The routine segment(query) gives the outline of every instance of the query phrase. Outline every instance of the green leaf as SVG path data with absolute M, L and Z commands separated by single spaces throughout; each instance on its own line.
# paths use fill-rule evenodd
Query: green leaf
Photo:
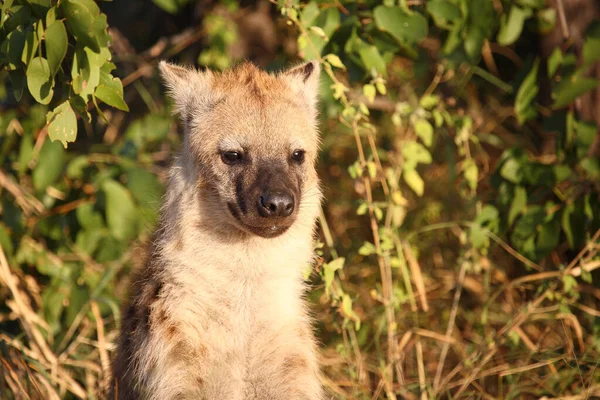
M 600 82 L 597 79 L 582 77 L 575 74 L 570 79 L 568 78 L 563 79 L 554 89 L 552 95 L 555 101 L 552 108 L 556 110 L 565 107 L 574 101 L 578 97 L 587 92 L 596 88 Z
M 463 25 L 455 25 L 449 33 L 442 49 L 442 55 L 449 55 L 459 47 L 463 42 L 463 40 L 461 36 L 463 31 Z
M 347 294 L 343 294 L 342 305 L 342 310 L 345 316 L 350 319 L 354 321 L 355 325 L 355 329 L 357 332 L 360 328 L 361 323 L 360 318 L 354 311 L 352 308 L 352 301 L 349 295 Z
M 51 76 L 48 61 L 42 57 L 36 57 L 30 63 L 27 70 L 27 85 L 30 92 L 37 102 L 46 105 L 51 101 L 54 93 L 53 86 L 54 88 L 54 81 Z
M 441 113 L 437 110 L 433 110 L 432 113 L 434 119 L 435 127 L 439 128 L 440 127 L 443 125 L 444 121 L 444 119 Z
M 415 122 L 414 127 L 416 135 L 421 139 L 426 147 L 431 147 L 433 140 L 433 128 L 431 124 L 427 120 L 423 119 L 420 119 Z
M 129 109 L 123 98 L 123 88 L 120 79 L 113 77 L 109 74 L 103 71 L 100 71 L 100 80 L 95 92 L 95 97 L 110 105 L 123 111 L 129 111 Z
M 343 268 L 345 262 L 345 258 L 341 257 L 330 262 L 325 264 L 323 268 L 324 274 L 325 287 L 327 292 L 329 292 L 330 288 L 335 276 L 335 272 Z
M 374 85 L 370 84 L 367 84 L 363 86 L 363 93 L 370 103 L 373 103 L 374 100 L 376 95 L 376 89 Z
M 172 122 L 170 117 L 160 115 L 152 113 L 134 121 L 130 124 L 125 133 L 125 137 L 132 142 L 138 147 L 143 147 L 148 142 L 156 142 L 164 139 L 167 135 L 169 133 Z
M 576 249 L 582 244 L 585 238 L 585 231 L 580 227 L 583 227 L 585 223 L 585 216 L 583 207 L 579 207 L 575 202 L 569 202 L 564 208 L 562 213 L 561 224 L 563 232 L 564 232 L 571 249 Z
M 180 10 L 182 6 L 189 2 L 189 0 L 152 0 L 156 5 L 165 11 L 171 14 L 177 14 Z
M 583 66 L 584 68 L 594 63 L 600 59 L 600 37 L 589 36 L 585 40 L 583 47 L 583 59 L 584 61 Z
M 516 217 L 523 213 L 527 204 L 527 193 L 524 187 L 518 186 L 515 190 L 514 196 L 509 210 L 508 221 L 508 225 L 511 227 Z
M 497 38 L 498 43 L 505 46 L 512 44 L 520 37 L 526 19 L 532 15 L 532 11 L 529 7 L 524 9 L 514 5 L 510 9 L 508 16 L 504 15 L 502 16 L 500 29 Z
M 520 5 L 524 7 L 527 7 L 535 9 L 539 9 L 544 7 L 546 2 L 545 0 L 516 0 L 516 2 Z
M 66 326 L 70 326 L 73 322 L 77 316 L 77 315 L 89 300 L 89 291 L 86 286 L 73 285 L 69 298 L 68 306 L 66 310 L 66 315 L 65 320 Z
M 414 169 L 418 163 L 426 164 L 430 164 L 432 162 L 432 158 L 431 154 L 424 146 L 419 143 L 411 141 L 404 144 L 402 148 L 402 155 L 404 159 L 404 169 Z
M 568 179 L 572 176 L 573 172 L 569 166 L 565 165 L 556 165 L 552 167 L 554 174 L 554 180 L 555 184 L 558 184 Z
M 576 280 L 573 276 L 569 275 L 565 275 L 562 277 L 563 283 L 563 288 L 565 293 L 569 293 L 578 286 L 578 284 Z
M 49 124 L 48 129 L 48 133 L 49 137 L 52 141 L 59 140 L 66 149 L 67 142 L 74 142 L 77 134 L 77 121 L 76 116 L 70 105 L 69 101 L 65 101 L 47 114 L 47 120 Z
M 444 0 L 431 0 L 426 3 L 426 9 L 428 13 L 432 16 L 436 25 L 442 28 L 451 28 L 453 24 L 457 20 L 462 19 L 462 14 L 460 8 L 448 1 Z
M 87 104 L 85 100 L 80 96 L 76 95 L 72 95 L 69 100 L 72 108 L 78 115 L 88 122 L 91 122 L 91 116 L 87 109 Z
M 66 176 L 73 180 L 78 179 L 82 179 L 84 175 L 84 169 L 90 165 L 89 158 L 85 155 L 79 155 L 72 159 L 67 166 L 66 171 Z
M 544 35 L 548 34 L 553 30 L 556 25 L 557 12 L 555 8 L 550 7 L 548 8 L 536 11 L 537 21 L 537 29 L 540 34 Z
M 588 157 L 584 157 L 580 162 L 580 166 L 592 177 L 596 179 L 600 178 L 600 161 L 596 158 Z
M 2 223 L 0 223 L 0 247 L 1 245 L 3 250 L 9 257 L 13 255 L 14 249 L 13 244 L 11 238 L 11 236 L 6 226 Z
M 369 73 L 373 69 L 384 77 L 388 76 L 387 75 L 387 69 L 386 64 L 379 51 L 376 46 L 370 45 L 365 45 L 359 47 L 358 53 L 366 69 Z
M 319 16 L 320 12 L 318 5 L 314 2 L 311 2 L 305 6 L 302 11 L 300 17 L 300 21 L 303 26 L 310 26 L 317 17 Z
M 407 45 L 418 43 L 426 37 L 428 32 L 428 28 L 427 19 L 422 15 L 417 12 L 415 12 L 410 15 L 405 12 L 399 7 L 389 7 L 381 5 L 375 8 L 373 13 L 376 26 L 381 30 L 387 32 L 402 44 Z
M 104 228 L 104 221 L 102 217 L 101 213 L 95 210 L 94 204 L 88 203 L 80 206 L 76 209 L 76 217 L 78 222 L 80 226 L 86 230 L 94 231 Z
M 24 172 L 28 168 L 28 164 L 31 159 L 32 154 L 34 146 L 33 141 L 33 135 L 30 133 L 25 133 L 22 138 L 20 145 L 18 162 L 19 166 L 18 168 L 19 172 Z
M 96 52 L 100 52 L 101 48 L 106 47 L 108 40 L 106 16 L 100 13 L 100 10 L 94 0 L 64 0 L 59 4 L 66 19 L 69 30 L 76 37 L 77 41 Z
M 164 192 L 163 186 L 159 181 L 156 175 L 146 169 L 140 168 L 133 168 L 127 171 L 127 186 L 134 198 L 142 207 L 147 206 L 152 206 L 158 208 L 162 196 Z
M 536 97 L 539 89 L 537 83 L 537 77 L 539 65 L 539 59 L 536 59 L 531 69 L 523 81 L 517 93 L 515 100 L 515 112 L 518 121 L 521 125 L 527 121 L 535 117 L 537 113 L 532 103 Z
M 338 68 L 343 69 L 345 70 L 346 68 L 338 56 L 334 54 L 329 54 L 325 56 L 324 55 L 324 59 L 330 64 L 334 67 Z
M 0 46 L 0 52 L 6 56 L 3 60 L 3 64 L 6 63 L 10 71 L 21 67 L 22 63 L 22 55 L 25 47 L 25 43 L 28 35 L 24 32 L 22 27 L 19 28 L 10 32 L 6 37 Z
M 98 53 L 93 52 L 90 48 L 83 48 L 78 45 L 75 50 L 75 54 L 71 72 L 73 91 L 86 100 L 93 94 L 100 81 L 100 74 L 101 68 L 110 57 L 110 53 L 107 48 L 104 48 Z
M 420 100 L 420 106 L 426 110 L 430 110 L 434 108 L 439 102 L 439 98 L 437 95 L 429 94 L 430 95 L 423 96 Z
M 313 30 L 306 32 L 306 35 L 300 35 L 298 38 L 298 45 L 301 50 L 301 55 L 304 60 L 309 60 L 318 59 L 321 54 L 322 49 L 324 48 L 327 43 L 325 39 L 317 34 Z M 308 42 L 311 45 L 307 45 Z
M 471 190 L 475 190 L 477 188 L 478 180 L 478 170 L 477 166 L 475 162 L 472 158 L 467 158 L 463 163 L 463 173 L 466 180 Z
M 51 7 L 46 14 L 45 19 L 45 26 L 48 27 L 56 21 L 57 6 L 54 7 Z
M 560 222 L 558 218 L 554 218 L 551 220 L 546 222 L 540 226 L 536 241 L 536 247 L 535 251 L 537 259 L 541 259 L 549 254 L 555 249 L 558 244 L 560 237 Z
M 9 17 L 9 10 L 12 6 L 14 0 L 4 0 L 1 7 L 0 14 L 0 28 L 3 27 L 4 23 Z
M 145 169 L 141 168 L 133 168 L 127 171 L 127 187 L 133 196 L 138 206 L 140 221 L 143 227 L 152 227 L 157 221 L 161 200 L 164 190 L 163 186 L 159 181 L 156 175 Z
M 520 183 L 523 177 L 522 167 L 521 165 L 521 161 L 514 158 L 510 158 L 503 164 L 500 170 L 500 175 L 505 179 L 513 183 Z
M 376 253 L 376 249 L 375 245 L 369 242 L 364 242 L 362 246 L 359 248 L 358 252 L 360 255 L 367 256 L 371 255 Z
M 10 14 L 9 19 L 3 20 L 4 26 L 4 32 L 11 32 L 19 27 L 27 26 L 31 19 L 31 9 L 27 6 L 15 5 L 11 7 L 4 8 L 6 1 L 2 8 L 7 12 L 4 14 Z
M 48 27 L 45 34 L 46 39 L 45 40 L 46 52 L 51 73 L 53 77 L 58 71 L 67 51 L 68 41 L 67 33 L 63 21 L 57 20 Z
M 537 232 L 538 226 L 544 222 L 546 215 L 544 208 L 537 205 L 529 207 L 522 217 L 517 220 L 514 226 L 511 236 L 511 241 L 516 247 L 518 251 L 523 252 L 526 257 L 536 258 L 535 243 L 535 237 Z
M 472 223 L 469 229 L 469 237 L 471 241 L 472 246 L 477 249 L 485 249 L 489 247 L 490 241 L 488 236 L 486 230 L 482 228 L 478 223 Z
M 560 48 L 558 47 L 554 49 L 554 50 L 548 59 L 547 70 L 549 79 L 550 78 L 552 78 L 555 74 L 558 68 L 562 63 L 563 59 L 563 54 Z
M 494 225 L 496 225 L 499 216 L 499 212 L 497 208 L 493 206 L 488 204 L 489 205 L 485 205 L 477 216 L 475 222 L 481 225 L 481 226 L 485 226 L 489 229 L 495 232 Z
M 37 193 L 42 193 L 49 186 L 55 183 L 62 173 L 65 161 L 65 152 L 63 146 L 59 143 L 46 140 L 40 151 L 38 161 L 32 174 L 33 185 Z
M 424 181 L 415 169 L 411 169 L 409 170 L 405 170 L 402 175 L 404 180 L 411 189 L 420 197 L 424 194 Z
M 119 240 L 129 240 L 135 237 L 137 232 L 137 211 L 131 194 L 122 184 L 110 179 L 106 179 L 102 185 L 102 190 L 105 194 L 106 198 L 106 219 L 109 230 L 113 237 Z
M 37 21 L 37 22 L 33 24 L 33 29 L 27 31 L 26 35 L 26 39 L 21 57 L 21 61 L 27 66 L 38 52 L 38 50 L 40 39 L 43 35 L 43 25 L 41 21 Z
M 26 85 L 27 81 L 24 71 L 21 69 L 16 69 L 18 70 L 9 71 L 9 78 L 13 87 L 13 93 L 17 101 L 20 101 Z
M 472 25 L 468 27 L 466 35 L 464 39 L 464 48 L 467 55 L 469 59 L 472 63 L 477 63 L 481 57 L 481 53 L 483 45 L 485 38 L 485 33 L 480 26 Z

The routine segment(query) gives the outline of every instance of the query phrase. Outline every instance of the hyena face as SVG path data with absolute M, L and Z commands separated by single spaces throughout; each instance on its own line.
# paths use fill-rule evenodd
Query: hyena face
M 201 72 L 161 63 L 161 71 L 174 99 L 186 131 L 185 144 L 187 153 L 196 167 L 198 184 L 205 188 L 202 196 L 212 196 L 213 212 L 239 229 L 267 238 L 280 235 L 294 223 L 301 209 L 309 203 L 318 204 L 318 183 L 314 166 L 318 148 L 318 134 L 316 128 L 316 96 L 319 72 L 317 63 L 311 62 L 277 75 L 272 75 L 258 69 L 251 64 L 245 64 L 219 75 L 208 72 Z

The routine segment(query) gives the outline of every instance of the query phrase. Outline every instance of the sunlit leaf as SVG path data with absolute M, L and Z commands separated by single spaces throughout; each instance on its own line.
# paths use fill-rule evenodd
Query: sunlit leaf
M 379 29 L 388 33 L 403 44 L 411 44 L 418 43 L 426 37 L 428 30 L 428 26 L 426 18 L 417 11 L 409 15 L 399 7 L 389 7 L 381 5 L 375 8 L 373 13 L 376 25 Z
M 433 142 L 433 128 L 427 120 L 421 119 L 415 122 L 414 127 L 416 135 L 421 139 L 426 147 L 430 147 Z
M 36 101 L 42 104 L 49 104 L 54 94 L 54 80 L 51 76 L 49 65 L 47 60 L 42 57 L 35 57 L 30 63 L 27 70 L 27 85 L 30 92 Z
M 513 5 L 510 9 L 508 16 L 504 15 L 502 16 L 500 30 L 497 37 L 498 43 L 505 46 L 512 44 L 521 36 L 525 20 L 533 14 L 530 8 L 523 8 Z
M 103 71 L 100 71 L 100 78 L 98 86 L 96 88 L 94 95 L 107 104 L 124 111 L 129 111 L 129 109 L 123 98 L 123 88 L 120 79 L 113 77 L 109 74 Z
M 404 180 L 411 189 L 420 197 L 424 194 L 424 181 L 415 169 L 410 169 L 403 172 L 402 176 Z
M 49 138 L 53 141 L 58 140 L 66 147 L 68 142 L 74 142 L 77 135 L 77 121 L 76 116 L 70 105 L 69 101 L 65 101 L 58 106 L 52 111 L 48 113 L 47 120 L 49 124 L 48 131 Z
M 552 95 L 554 99 L 553 109 L 560 109 L 570 104 L 578 97 L 585 93 L 594 89 L 599 85 L 600 81 L 592 78 L 588 78 L 575 75 L 570 78 L 567 78 L 561 81 L 554 89 Z
M 531 69 L 520 86 L 515 99 L 515 111 L 518 122 L 522 124 L 536 116 L 537 112 L 533 104 L 532 104 L 536 97 L 539 89 L 537 83 L 537 77 L 539 65 L 539 59 L 536 59 Z
M 58 20 L 49 25 L 45 34 L 46 38 L 45 43 L 48 62 L 52 76 L 56 74 L 67 52 L 68 39 L 65 27 L 62 21 Z

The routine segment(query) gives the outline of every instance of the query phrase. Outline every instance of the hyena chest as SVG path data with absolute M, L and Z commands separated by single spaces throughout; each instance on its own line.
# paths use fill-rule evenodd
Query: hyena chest
M 186 329 L 182 333 L 187 337 L 186 342 L 204 349 L 205 359 L 201 362 L 213 364 L 221 364 L 226 370 L 232 367 L 240 369 L 239 374 L 243 375 L 245 369 L 252 368 L 253 362 L 264 354 L 272 352 L 275 344 L 280 341 L 286 341 L 294 336 L 303 320 L 303 308 L 300 300 L 301 288 L 299 284 L 291 283 L 277 278 L 260 282 L 230 282 L 225 286 L 212 284 L 202 290 L 202 294 L 187 302 L 187 307 L 178 306 L 183 313 L 179 315 Z

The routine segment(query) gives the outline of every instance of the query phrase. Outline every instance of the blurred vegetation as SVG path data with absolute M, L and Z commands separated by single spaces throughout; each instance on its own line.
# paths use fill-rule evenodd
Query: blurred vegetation
M 320 262 L 305 276 L 313 288 L 310 295 L 323 354 L 324 384 L 333 399 L 410 398 L 589 398 L 600 395 L 600 275 L 600 89 L 600 5 L 594 0 L 505 0 L 293 1 L 163 0 L 96 3 L 92 0 L 3 0 L 0 19 L 0 319 L 0 398 L 97 398 L 107 375 L 128 275 L 155 224 L 169 162 L 181 139 L 155 71 L 160 58 L 222 70 L 246 58 L 271 71 L 302 59 L 318 59 L 323 65 L 321 92 L 323 144 L 319 167 L 326 197 L 316 247 Z

